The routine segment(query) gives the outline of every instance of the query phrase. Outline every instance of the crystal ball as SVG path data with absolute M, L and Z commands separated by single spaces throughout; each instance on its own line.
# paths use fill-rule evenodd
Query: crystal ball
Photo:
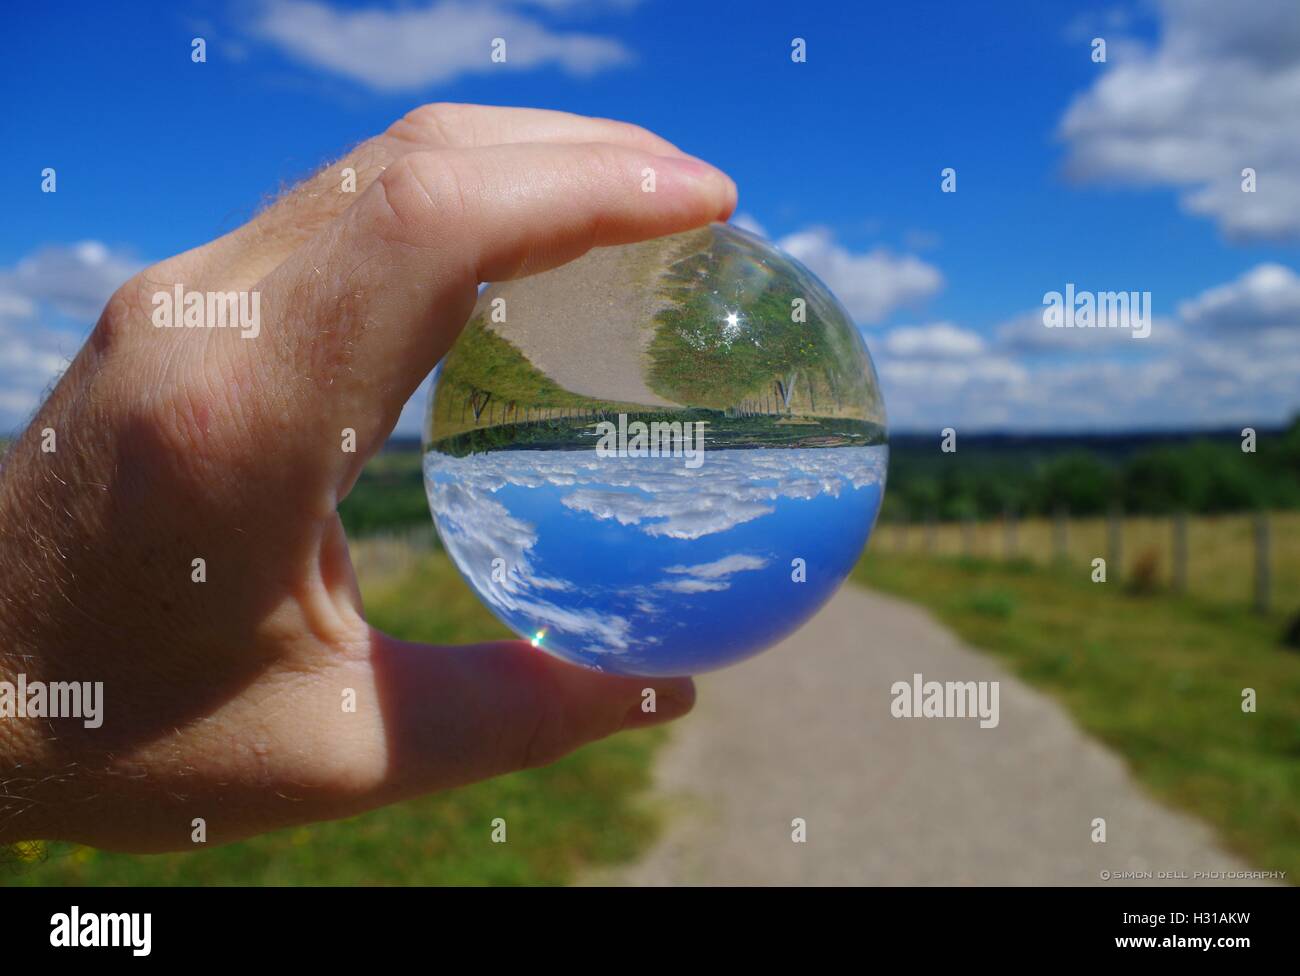
M 502 622 L 541 651 L 583 666 L 625 675 L 692 675 L 739 661 L 777 643 L 811 617 L 846 579 L 867 541 L 881 504 L 888 458 L 885 412 L 873 363 L 859 330 L 826 286 L 796 260 L 732 225 L 716 225 L 636 245 L 598 249 L 556 270 L 484 288 L 464 332 L 436 369 L 424 423 L 424 479 L 431 511 L 445 549 L 473 590 Z

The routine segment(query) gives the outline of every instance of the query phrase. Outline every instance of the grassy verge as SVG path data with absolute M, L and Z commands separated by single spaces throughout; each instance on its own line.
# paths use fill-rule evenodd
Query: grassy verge
M 1020 677 L 1052 694 L 1068 708 L 1081 726 L 1124 757 L 1134 772 L 1157 796 L 1215 825 L 1226 842 L 1262 869 L 1282 869 L 1300 875 L 1300 653 L 1280 647 L 1281 620 L 1192 599 L 1134 595 L 1113 584 L 1091 584 L 1085 571 L 1070 576 L 1024 563 L 997 563 L 876 553 L 859 565 L 855 579 L 926 606 L 965 640 L 998 656 Z M 1241 711 L 1244 688 L 1256 689 L 1259 710 L 1251 715 Z
M 1187 588 L 1196 600 L 1247 607 L 1252 604 L 1255 567 L 1255 516 L 1249 512 L 1191 516 L 1187 518 Z M 1119 575 L 1127 581 L 1140 571 L 1157 587 L 1173 588 L 1173 519 L 1169 516 L 1128 516 L 1122 520 L 1123 566 Z M 1271 605 L 1282 614 L 1300 613 L 1300 511 L 1270 511 Z M 936 523 L 932 530 L 922 523 L 904 525 L 881 523 L 874 545 L 891 553 L 926 555 L 927 542 L 932 538 L 935 556 L 949 557 L 963 553 L 967 526 L 953 521 Z M 1072 566 L 1085 574 L 1093 558 L 1109 554 L 1109 520 L 1103 517 L 1069 519 L 1065 536 L 1065 554 Z M 1047 567 L 1057 560 L 1056 524 L 1049 518 L 1026 518 L 1016 524 L 1016 551 L 1019 557 Z M 972 557 L 1002 560 L 1007 550 L 1006 526 L 1001 520 L 986 520 L 969 525 Z M 1112 559 L 1107 572 L 1116 575 Z
M 562 388 L 536 367 L 509 341 L 492 330 L 481 313 L 471 318 L 444 364 L 436 389 L 436 400 L 434 440 L 438 441 L 487 426 L 562 417 L 562 411 L 636 411 L 644 408 L 635 404 L 593 399 Z
M 552 766 L 405 803 L 349 820 L 283 831 L 245 842 L 193 853 L 152 856 L 111 854 L 59 843 L 37 851 L 34 860 L 0 865 L 0 884 L 79 885 L 128 884 L 560 884 L 571 880 L 580 867 L 632 859 L 655 833 L 656 817 L 637 797 L 649 785 L 652 755 L 664 734 L 655 730 L 627 733 L 586 748 Z M 436 552 L 423 556 L 415 572 L 368 586 L 366 596 L 371 619 L 382 628 L 408 639 L 435 642 L 468 642 L 509 635 L 470 593 L 444 555 Z M 503 816 L 508 826 L 508 843 L 490 843 L 491 820 Z

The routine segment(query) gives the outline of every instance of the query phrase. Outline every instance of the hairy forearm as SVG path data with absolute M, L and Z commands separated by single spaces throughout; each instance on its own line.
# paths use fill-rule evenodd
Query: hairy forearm
M 5 528 L 0 536 L 0 845 L 45 836 L 49 830 L 41 822 L 44 788 L 52 771 L 39 726 L 43 720 L 26 715 L 25 684 L 39 651 L 29 609 L 21 605 L 21 590 L 17 580 L 27 569 L 19 555 L 24 530 L 15 523 L 13 509 L 1 508 L 0 513 Z
M 102 466 L 93 445 L 78 444 L 77 431 L 95 429 L 89 424 L 85 358 L 79 356 L 26 430 L 11 445 L 0 467 L 0 843 L 53 836 L 60 800 L 66 796 L 79 764 L 70 751 L 75 742 L 45 707 L 29 710 L 28 689 L 60 679 L 77 641 L 83 640 L 66 611 L 77 581 L 71 575 L 69 558 L 87 535 L 84 527 L 101 516 L 78 488 Z

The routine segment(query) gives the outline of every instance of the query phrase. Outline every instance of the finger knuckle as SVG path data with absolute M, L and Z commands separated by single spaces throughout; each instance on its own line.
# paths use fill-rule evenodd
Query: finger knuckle
M 447 155 L 435 152 L 409 153 L 387 169 L 378 180 L 387 226 L 377 229 L 380 236 L 400 243 L 423 245 L 429 243 L 431 232 L 436 228 L 461 227 L 468 218 L 472 197 L 468 187 L 469 178 Z
M 150 281 L 147 271 L 132 277 L 116 289 L 109 298 L 91 334 L 90 341 L 92 347 L 101 357 L 119 351 L 128 336 L 142 332 L 150 321 L 153 295 L 157 289 L 157 285 Z
M 613 129 L 626 143 L 646 146 L 657 149 L 666 148 L 669 144 L 661 137 L 640 125 L 620 120 L 606 120 Z
M 448 144 L 454 144 L 460 141 L 461 135 L 468 122 L 468 111 L 465 105 L 446 102 L 435 102 L 422 105 L 410 111 L 394 124 L 393 130 L 406 137 L 432 132 L 438 139 Z

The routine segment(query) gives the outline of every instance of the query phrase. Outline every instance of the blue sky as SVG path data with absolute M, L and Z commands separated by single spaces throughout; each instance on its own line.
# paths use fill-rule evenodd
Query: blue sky
M 139 266 L 201 243 L 247 219 L 260 202 L 426 100 L 539 106 L 637 121 L 728 170 L 741 188 L 740 213 L 824 278 L 859 321 L 878 365 L 895 429 L 1121 429 L 1283 421 L 1300 407 L 1300 6 L 1289 0 L 1084 3 L 1026 1 L 991 4 L 706 3 L 669 0 L 452 0 L 351 4 L 328 0 L 241 0 L 230 4 L 48 3 L 11 14 L 0 52 L 6 111 L 0 114 L 0 205 L 0 431 L 21 425 L 114 286 Z M 1120 330 L 1044 330 L 1042 296 L 1068 283 L 1097 291 L 1150 291 L 1155 323 L 1147 341 Z M 487 47 L 496 35 L 507 39 L 507 64 L 490 64 Z M 940 193 L 942 168 L 957 170 L 957 193 Z M 191 38 L 206 39 L 207 63 L 191 62 Z M 1244 166 L 1257 169 L 1257 192 L 1240 192 Z M 790 61 L 793 37 L 807 40 L 807 63 Z M 57 169 L 57 193 L 41 193 L 43 168 Z M 1107 62 L 1092 62 L 1092 37 L 1107 40 Z M 418 409 L 407 410 L 400 430 L 418 431 Z

